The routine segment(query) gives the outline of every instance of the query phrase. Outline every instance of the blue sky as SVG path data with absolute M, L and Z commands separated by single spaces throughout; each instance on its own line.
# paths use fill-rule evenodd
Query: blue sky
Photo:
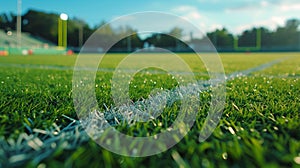
M 232 33 L 237 34 L 248 28 L 255 26 L 263 26 L 273 30 L 275 27 L 283 25 L 286 19 L 293 18 L 300 19 L 300 0 L 232 0 L 228 1 L 220 0 L 176 0 L 171 1 L 159 0 L 148 0 L 144 1 L 136 0 L 116 0 L 112 1 L 90 0 L 22 0 L 22 13 L 25 13 L 28 9 L 32 9 L 49 12 L 58 13 L 66 13 L 71 17 L 77 17 L 86 21 L 89 25 L 94 26 L 104 20 L 109 21 L 117 17 L 137 12 L 150 11 L 159 11 L 174 14 L 182 17 L 188 20 L 198 27 L 204 32 L 211 31 L 217 28 L 225 27 Z M 16 13 L 17 0 L 0 0 L 0 13 L 5 12 L 12 12 Z M 144 22 L 139 25 L 146 24 L 146 19 Z

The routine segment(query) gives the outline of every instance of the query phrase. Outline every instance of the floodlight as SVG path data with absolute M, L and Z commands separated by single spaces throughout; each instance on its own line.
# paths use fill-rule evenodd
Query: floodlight
M 61 13 L 60 17 L 62 21 L 63 20 L 68 20 L 68 15 L 64 13 Z

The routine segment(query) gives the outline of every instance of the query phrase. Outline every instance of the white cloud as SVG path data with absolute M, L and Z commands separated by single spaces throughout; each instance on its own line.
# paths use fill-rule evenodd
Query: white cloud
M 268 28 L 272 30 L 274 30 L 279 26 L 283 26 L 288 18 L 280 16 L 274 16 L 269 19 L 257 21 L 255 21 L 249 24 L 244 24 L 236 27 L 234 31 L 239 34 L 240 34 L 244 31 L 250 29 L 254 27 L 264 27 Z
M 188 19 L 198 19 L 203 18 L 202 16 L 196 7 L 192 6 L 188 6 L 184 5 L 185 6 L 179 6 L 171 10 L 173 12 L 182 16 L 182 17 L 186 17 Z
M 196 7 L 190 6 L 180 6 L 178 7 L 177 7 L 171 10 L 173 12 L 180 15 L 181 16 L 187 19 L 188 20 L 202 19 L 203 17 L 201 13 L 200 15 L 200 13 Z
M 224 27 L 234 34 L 239 34 L 248 29 L 252 29 L 254 27 L 264 27 L 271 30 L 275 30 L 279 26 L 284 26 L 286 20 L 293 18 L 299 18 L 300 4 L 300 0 L 252 0 L 240 1 L 234 0 L 230 3 L 226 3 L 222 1 L 215 0 L 217 7 L 218 11 L 211 12 L 204 8 L 204 5 L 199 2 L 208 3 L 213 2 L 206 0 L 198 0 L 199 6 L 184 5 L 174 8 L 169 12 L 179 15 L 193 23 L 197 27 L 204 33 L 220 29 Z M 181 28 L 185 29 L 184 24 Z
M 295 3 L 297 4 L 281 4 L 279 7 L 280 11 L 298 11 L 299 13 L 300 9 L 300 3 Z
M 300 9 L 300 2 L 298 1 L 292 0 L 288 0 L 282 1 L 276 0 L 270 1 L 272 0 L 263 0 L 256 3 L 252 2 L 253 3 L 245 3 L 235 7 L 233 3 L 233 7 L 229 7 L 224 9 L 224 11 L 227 13 L 242 12 L 252 12 L 252 14 L 255 10 L 255 13 L 260 12 L 275 12 L 282 11 L 280 12 L 293 11 L 299 11 Z
M 224 26 L 220 24 L 213 24 L 209 26 L 208 31 L 213 31 L 217 29 L 222 29 Z
M 267 6 L 269 5 L 267 1 L 262 1 L 259 3 L 241 3 L 237 5 L 235 4 L 233 4 L 229 7 L 227 7 L 224 9 L 225 13 L 232 13 L 249 12 L 253 12 L 253 10 L 256 10 L 262 7 L 263 6 Z
M 229 27 L 232 32 L 240 34 L 245 30 L 250 29 L 254 27 L 265 27 L 269 29 L 274 30 L 279 26 L 284 26 L 286 20 L 293 18 L 299 18 L 298 11 L 300 11 L 300 0 L 287 0 L 283 1 L 279 0 L 264 0 L 259 2 L 250 4 L 244 3 L 244 5 L 228 8 L 224 9 L 226 16 L 230 18 L 235 18 L 236 22 L 230 24 L 226 24 L 226 27 Z
M 200 12 L 196 7 L 192 6 L 182 5 L 184 6 L 179 6 L 171 10 L 171 12 L 176 14 L 182 17 L 190 22 L 204 33 L 206 32 L 207 27 L 206 23 L 206 19 Z M 191 32 L 200 32 L 188 25 L 181 25 L 181 29 L 182 27 L 186 32 L 183 33 L 188 34 Z M 202 36 L 202 35 L 194 33 L 194 36 L 197 37 Z
M 197 8 L 193 6 L 183 5 L 184 6 L 179 6 L 173 9 L 172 10 L 172 11 L 177 12 L 183 12 L 192 11 L 190 10 L 194 11 L 198 9 Z
M 262 7 L 266 7 L 270 5 L 270 3 L 268 1 L 264 0 L 260 2 L 260 6 Z
M 201 19 L 202 17 L 200 13 L 196 11 L 195 11 L 188 13 L 185 17 L 188 19 Z

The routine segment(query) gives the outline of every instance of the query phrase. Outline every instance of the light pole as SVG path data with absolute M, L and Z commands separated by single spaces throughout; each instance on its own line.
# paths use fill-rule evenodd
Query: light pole
M 59 18 L 58 21 L 58 46 L 60 46 L 66 48 L 67 46 L 67 25 L 68 15 L 64 13 L 62 13 Z
M 22 39 L 21 34 L 21 20 L 22 22 L 21 18 L 22 4 L 22 0 L 18 0 L 17 3 L 17 19 L 16 23 L 17 39 L 17 46 L 20 47 L 21 47 L 21 43 Z
M 131 37 L 129 35 L 127 38 L 127 51 L 130 53 L 132 49 L 131 42 Z
M 78 47 L 81 48 L 83 44 L 83 40 L 84 32 L 83 33 L 84 29 L 84 24 L 85 24 L 82 20 L 78 19 L 76 19 L 74 23 L 75 23 L 78 28 Z
M 83 41 L 83 26 L 81 25 L 80 24 L 78 38 L 79 42 L 78 46 L 79 44 L 79 47 L 82 47 Z

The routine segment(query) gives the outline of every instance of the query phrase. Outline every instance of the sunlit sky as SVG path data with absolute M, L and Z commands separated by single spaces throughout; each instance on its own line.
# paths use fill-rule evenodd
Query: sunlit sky
M 144 1 L 136 0 L 115 0 L 111 1 L 91 0 L 22 0 L 22 14 L 26 13 L 29 9 L 33 9 L 41 11 L 56 13 L 67 13 L 71 18 L 76 17 L 86 21 L 91 26 L 95 26 L 103 21 L 109 21 L 117 17 L 137 12 L 150 11 L 158 11 L 165 12 L 181 16 L 188 20 L 201 29 L 201 31 L 206 32 L 214 30 L 218 28 L 226 27 L 231 33 L 238 34 L 244 30 L 256 26 L 263 26 L 272 30 L 279 26 L 283 26 L 286 20 L 292 18 L 300 19 L 300 0 L 232 0 L 228 1 L 220 0 L 176 0 L 171 1 L 159 0 Z M 0 0 L 0 13 L 9 12 L 17 13 L 17 0 Z M 140 25 L 147 24 L 147 20 L 144 20 L 145 23 L 140 23 Z

